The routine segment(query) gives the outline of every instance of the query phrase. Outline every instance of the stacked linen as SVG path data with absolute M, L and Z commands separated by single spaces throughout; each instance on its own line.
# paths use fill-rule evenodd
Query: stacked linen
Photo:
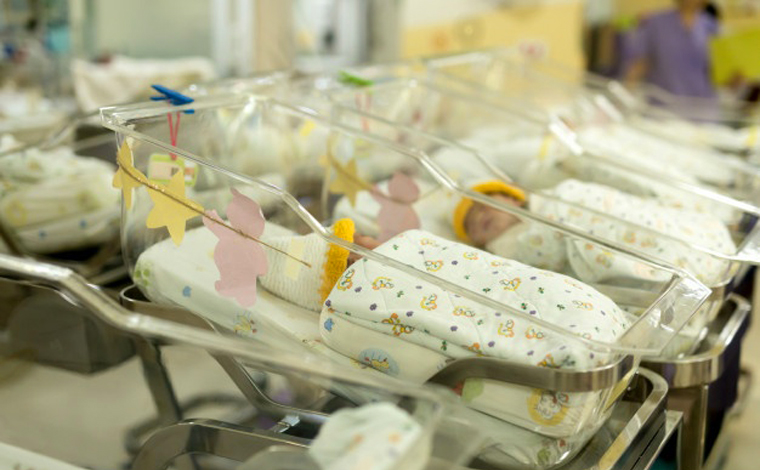
M 347 269 L 328 297 L 321 315 L 320 326 L 324 343 L 347 356 L 390 374 L 408 380 L 425 381 L 453 359 L 482 356 L 501 358 L 513 363 L 571 370 L 586 370 L 609 364 L 618 359 L 616 355 L 597 352 L 585 346 L 581 339 L 614 343 L 636 319 L 599 292 L 566 276 L 535 268 L 415 230 L 402 233 L 377 248 L 376 252 L 488 297 L 508 307 L 524 312 L 536 321 L 491 309 L 412 276 L 389 269 L 365 258 Z M 625 387 L 626 379 L 613 389 L 578 393 L 555 392 L 508 384 L 486 379 L 470 379 L 461 384 L 460 392 L 464 401 L 482 413 L 555 438 L 572 436 L 585 428 L 596 429 L 603 423 L 607 409 Z M 545 328 L 543 321 L 568 331 L 562 334 Z
M 114 169 L 112 165 L 94 158 L 77 156 L 69 148 L 59 148 L 51 151 L 32 149 L 4 156 L 0 171 L 0 216 L 5 224 L 17 234 L 22 245 L 34 253 L 49 253 L 81 248 L 109 241 L 118 234 L 119 224 L 118 193 L 111 186 Z M 2 148 L 14 148 L 17 144 L 7 137 L 2 140 Z

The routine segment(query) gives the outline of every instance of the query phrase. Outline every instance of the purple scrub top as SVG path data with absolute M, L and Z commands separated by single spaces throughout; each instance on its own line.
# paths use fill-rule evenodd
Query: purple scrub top
M 705 13 L 700 13 L 689 31 L 683 23 L 677 11 L 673 10 L 651 16 L 643 21 L 634 35 L 632 52 L 635 58 L 646 58 L 649 66 L 646 80 L 677 95 L 703 97 L 715 97 L 715 91 L 710 78 L 710 63 L 708 47 L 710 38 L 717 33 L 718 26 L 715 20 Z

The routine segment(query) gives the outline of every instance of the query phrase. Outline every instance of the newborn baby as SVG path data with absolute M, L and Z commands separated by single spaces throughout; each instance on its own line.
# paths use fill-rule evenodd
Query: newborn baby
M 719 219 L 707 213 L 699 213 L 684 209 L 662 206 L 657 201 L 641 198 L 598 184 L 568 180 L 546 192 L 548 197 L 537 195 L 527 201 L 523 193 L 503 183 L 493 182 L 474 186 L 473 190 L 486 194 L 495 200 L 507 204 L 521 206 L 534 213 L 555 221 L 585 230 L 591 234 L 629 246 L 670 264 L 686 269 L 708 285 L 715 285 L 724 275 L 729 263 L 703 252 L 708 249 L 727 255 L 736 249 L 729 232 Z M 501 256 L 510 257 L 534 265 L 557 271 L 563 271 L 567 262 L 583 280 L 590 282 L 621 276 L 647 279 L 649 270 L 643 264 L 621 257 L 594 245 L 567 239 L 558 232 L 542 224 L 524 223 L 513 214 L 465 199 L 454 210 L 454 229 L 459 238 Z M 603 215 L 627 221 L 635 226 L 616 223 Z M 593 206 L 597 213 L 584 208 Z M 658 234 L 664 234 L 675 238 L 666 238 Z M 578 204 L 582 209 L 569 204 Z

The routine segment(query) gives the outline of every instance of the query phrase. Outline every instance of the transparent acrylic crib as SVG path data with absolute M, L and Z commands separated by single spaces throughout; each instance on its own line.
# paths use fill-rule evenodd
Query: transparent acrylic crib
M 753 207 L 712 195 L 704 199 L 718 201 L 730 212 L 738 211 L 731 226 L 738 248 L 734 267 L 715 278 L 713 299 L 708 308 L 710 312 L 702 317 L 698 329 L 702 334 L 693 336 L 685 349 L 674 347 L 670 351 L 681 356 L 666 355 L 645 360 L 647 366 L 663 372 L 671 386 L 676 388 L 674 395 L 682 404 L 674 408 L 681 410 L 689 416 L 683 431 L 684 446 L 679 458 L 683 465 L 689 467 L 699 462 L 693 449 L 704 449 L 704 434 L 707 426 L 704 405 L 708 391 L 714 396 L 729 378 L 721 377 L 728 352 L 741 348 L 741 335 L 735 333 L 738 328 L 746 326 L 747 303 L 730 295 L 724 303 L 724 296 L 732 291 L 732 285 L 743 275 L 743 265 L 756 263 L 755 256 L 756 232 L 753 226 L 758 214 Z M 498 123 L 504 126 L 505 141 L 511 135 L 536 133 L 522 120 L 488 106 L 476 104 L 472 99 L 456 99 L 431 86 L 419 85 L 420 90 L 404 89 L 403 80 L 395 87 L 388 82 L 357 91 L 338 93 L 343 99 L 338 103 L 377 103 L 377 117 L 373 116 L 372 111 L 340 110 L 335 113 L 345 123 L 434 154 L 435 149 L 456 148 L 471 173 L 480 168 L 480 176 L 508 181 L 519 178 L 519 170 L 509 176 L 510 167 L 488 164 L 489 149 L 476 151 L 445 139 L 459 140 L 480 125 Z M 567 176 L 622 187 L 607 178 L 598 169 L 606 164 L 590 161 L 583 166 L 578 166 Z M 451 159 L 440 161 L 433 157 L 433 161 L 453 176 L 462 172 L 462 165 L 453 165 Z M 706 193 L 678 187 L 675 192 L 690 193 L 703 197 Z M 399 103 L 406 103 L 415 110 L 425 110 L 430 114 L 416 113 L 405 108 Z M 536 178 L 538 192 L 546 181 Z M 710 251 L 697 247 L 691 248 L 700 251 Z M 719 259 L 727 255 L 717 253 Z M 533 153 L 540 152 L 537 145 Z
M 639 369 L 619 403 L 612 409 L 610 418 L 574 458 L 569 458 L 577 450 L 572 444 L 566 448 L 572 454 L 559 460 L 561 469 L 585 469 L 595 467 L 610 469 L 626 468 L 643 458 L 653 460 L 659 455 L 659 451 L 680 428 L 680 412 L 665 412 L 665 403 L 668 387 L 662 378 L 645 369 Z M 277 464 L 302 469 L 310 468 L 315 463 L 306 450 L 306 443 L 283 439 L 278 434 L 252 433 L 231 424 L 210 420 L 189 420 L 165 427 L 149 439 L 133 468 L 140 470 L 162 469 L 178 455 L 207 454 L 234 460 L 250 458 L 245 465 L 266 465 Z M 272 402 L 258 386 L 251 387 L 250 379 L 242 368 L 231 359 L 217 355 L 216 359 L 255 407 L 285 416 L 273 431 L 282 433 L 298 426 L 302 417 L 307 418 L 312 413 Z M 188 318 L 189 312 L 178 307 L 169 307 L 147 303 L 132 287 L 122 293 L 122 303 L 132 311 L 143 312 L 147 315 L 216 331 L 213 325 L 199 317 Z M 495 468 L 482 459 L 475 459 L 462 468 Z M 435 452 L 429 469 L 446 468 Z M 555 463 L 550 459 L 531 467 L 536 468 L 554 467 Z M 513 462 L 505 468 L 522 468 L 531 466 Z M 463 430 L 456 426 L 452 432 L 459 434 Z M 461 456 L 461 450 L 451 450 L 457 457 Z M 440 438 L 447 442 L 448 438 L 444 432 Z
M 482 440 L 477 429 L 469 429 L 465 435 L 457 435 L 458 431 L 467 430 L 467 424 L 458 420 L 460 406 L 440 390 L 410 386 L 386 376 L 369 377 L 359 371 L 335 366 L 307 353 L 280 351 L 274 356 L 271 349 L 240 338 L 224 337 L 198 324 L 188 324 L 165 318 L 144 315 L 126 310 L 111 297 L 93 286 L 70 269 L 32 260 L 0 254 L 0 276 L 20 279 L 51 291 L 84 309 L 123 334 L 146 340 L 188 347 L 208 352 L 223 364 L 243 366 L 289 378 L 297 386 L 319 389 L 341 388 L 352 391 L 358 401 L 352 404 L 334 401 L 322 411 L 313 412 L 293 406 L 278 406 L 264 400 L 255 401 L 255 419 L 249 424 L 234 426 L 207 419 L 194 419 L 169 424 L 145 443 L 132 467 L 138 470 L 153 470 L 166 467 L 187 448 L 196 454 L 208 454 L 243 462 L 259 449 L 275 444 L 298 449 L 306 448 L 324 423 L 331 419 L 331 410 L 373 403 L 388 402 L 407 412 L 417 428 L 407 435 L 408 443 L 396 457 L 399 465 L 412 462 L 424 464 L 420 468 L 427 468 L 426 462 L 436 463 L 436 468 L 448 468 L 467 462 Z M 177 441 L 186 431 L 191 435 L 209 437 L 200 442 L 196 439 Z M 198 462 L 194 460 L 192 467 L 199 469 Z M 40 429 L 51 423 L 40 422 Z M 286 429 L 285 423 L 292 423 L 292 428 Z M 299 393 L 297 387 L 291 393 Z
M 551 130 L 504 109 L 443 88 L 413 80 L 396 80 L 354 90 L 340 90 L 331 93 L 331 98 L 342 108 L 334 110 L 336 118 L 349 125 L 427 152 L 435 163 L 461 186 L 466 187 L 485 180 L 497 180 L 516 183 L 531 197 L 559 197 L 542 193 L 559 183 L 572 179 L 602 184 L 648 198 L 656 196 L 663 200 L 688 201 L 697 210 L 719 213 L 729 229 L 736 244 L 736 250 L 721 252 L 703 246 L 679 242 L 678 238 L 604 213 L 601 207 L 585 206 L 576 210 L 588 211 L 601 219 L 631 229 L 631 233 L 641 230 L 658 240 L 677 243 L 690 252 L 699 253 L 713 268 L 710 273 L 702 272 L 700 265 L 693 273 L 713 289 L 712 307 L 705 308 L 704 322 L 710 321 L 737 276 L 741 277 L 747 266 L 758 263 L 756 219 L 759 211 L 754 207 L 704 190 L 659 179 L 630 174 L 610 161 L 574 151 L 571 146 L 554 137 Z M 476 146 L 466 139 L 485 126 L 499 131 L 490 146 Z M 629 249 L 639 249 L 646 256 L 652 256 L 655 251 L 627 243 Z M 509 148 L 510 156 L 496 149 L 499 144 Z M 529 147 L 517 142 L 526 138 L 532 139 Z M 355 103 L 366 103 L 357 111 Z M 577 205 L 571 199 L 566 204 Z
M 200 99 L 189 106 L 174 108 L 159 104 L 103 109 L 104 124 L 118 133 L 131 147 L 133 174 L 154 192 L 163 190 L 150 180 L 151 162 L 166 162 L 165 154 L 175 154 L 189 185 L 182 207 L 201 205 L 205 210 L 214 209 L 221 215 L 230 199 L 230 186 L 259 203 L 267 220 L 293 229 L 298 233 L 309 233 L 387 267 L 389 273 L 399 271 L 466 298 L 525 317 L 525 312 L 515 311 L 487 297 L 331 235 L 325 225 L 335 218 L 342 199 L 332 190 L 335 174 L 352 174 L 350 161 L 361 153 L 353 178 L 344 182 L 361 192 L 376 183 L 400 173 L 420 179 L 420 183 L 456 196 L 453 183 L 439 173 L 428 171 L 432 166 L 425 155 L 376 137 L 367 136 L 275 100 L 260 97 L 220 96 Z M 527 386 L 569 391 L 600 390 L 610 398 L 604 408 L 614 403 L 612 389 L 627 381 L 639 355 L 659 353 L 708 296 L 710 292 L 688 275 L 632 256 L 640 266 L 662 276 L 641 286 L 596 286 L 621 304 L 632 306 L 642 313 L 630 330 L 613 344 L 569 336 L 570 340 L 615 356 L 611 365 L 584 371 L 559 370 L 514 364 L 502 360 L 470 358 L 466 361 L 483 364 L 482 372 Z M 145 255 L 159 246 L 170 246 L 165 229 L 146 230 L 145 226 L 151 207 L 148 191 L 141 183 L 132 194 L 132 208 L 124 211 L 122 231 L 126 258 L 136 284 L 155 302 L 181 306 L 213 321 L 228 331 L 246 332 L 276 349 L 294 342 L 284 319 L 265 318 L 255 307 L 240 314 L 240 308 L 206 288 L 203 300 L 197 298 L 199 287 L 182 284 L 193 280 L 194 273 L 185 262 L 207 258 L 213 247 L 194 247 L 182 253 L 182 245 L 164 263 L 172 266 L 145 265 Z M 607 243 L 550 222 L 533 218 L 517 208 L 503 209 L 579 240 L 587 240 L 614 251 Z M 454 386 L 472 374 L 472 370 L 453 361 L 433 379 Z M 193 110 L 183 117 L 176 147 L 167 143 L 167 114 Z M 257 171 L 255 159 L 265 159 L 273 172 L 278 172 L 283 190 L 266 182 L 267 173 L 259 172 L 259 178 L 249 177 Z M 596 423 L 601 408 L 572 424 L 572 429 L 580 429 L 582 420 Z M 185 271 L 186 275 L 174 288 L 166 275 L 177 276 L 170 269 Z M 282 300 L 269 295 L 273 310 L 289 308 Z M 199 227 L 201 214 L 191 211 L 189 227 Z M 560 327 L 539 321 L 541 328 L 564 335 Z M 467 193 L 471 198 L 493 206 L 493 201 L 480 195 Z M 309 313 L 305 322 L 313 331 L 316 314 Z M 317 338 L 302 336 L 298 344 L 318 343 Z M 253 145 L 236 145 L 255 136 Z M 520 422 L 525 426 L 542 430 L 542 426 Z M 185 235 L 189 240 L 195 232 L 191 228 Z M 266 291 L 259 289 L 260 302 Z M 257 324 L 254 335 L 250 324 Z
M 543 112 L 546 118 L 559 115 L 575 132 L 580 144 L 596 153 L 618 160 L 634 170 L 639 167 L 655 174 L 664 171 L 655 164 L 654 156 L 666 152 L 670 160 L 676 159 L 669 176 L 687 182 L 699 182 L 741 199 L 757 202 L 759 173 L 752 165 L 733 155 L 723 154 L 702 145 L 679 142 L 650 133 L 625 119 L 625 114 L 606 96 L 583 87 L 582 77 L 576 76 L 562 80 L 541 71 L 539 62 L 524 61 L 508 51 L 489 51 L 434 59 L 427 62 L 428 78 L 452 87 L 478 94 L 491 101 L 499 101 L 515 110 L 525 113 L 526 109 L 531 110 L 529 115 L 535 118 Z M 641 141 L 636 147 L 615 145 L 610 136 L 629 139 L 637 138 Z M 693 165 L 696 160 L 706 169 L 694 175 L 682 173 Z

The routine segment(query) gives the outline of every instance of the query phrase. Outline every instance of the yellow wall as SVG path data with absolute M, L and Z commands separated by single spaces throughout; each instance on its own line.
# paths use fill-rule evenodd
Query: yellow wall
M 674 7 L 674 0 L 615 0 L 615 11 L 617 16 L 633 16 L 635 17 L 656 11 Z M 605 2 L 609 0 L 601 0 Z
M 546 51 L 546 56 L 574 67 L 582 67 L 584 63 L 582 49 L 583 3 L 579 0 L 557 0 L 535 5 L 529 5 L 495 8 L 487 12 L 480 12 L 430 24 L 424 21 L 419 24 L 410 24 L 408 18 L 404 30 L 403 37 L 402 52 L 405 57 L 440 54 L 490 47 L 519 45 L 526 47 Z M 435 2 L 431 2 L 431 8 L 435 8 Z

